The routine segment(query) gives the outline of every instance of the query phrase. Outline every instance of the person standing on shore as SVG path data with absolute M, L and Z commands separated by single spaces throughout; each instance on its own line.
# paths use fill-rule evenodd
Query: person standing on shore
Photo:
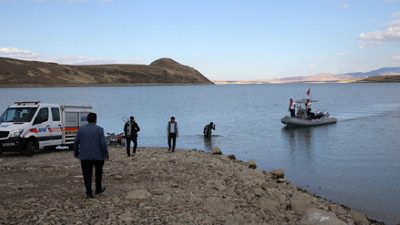
M 96 125 L 97 121 L 97 115 L 94 113 L 89 113 L 87 117 L 88 124 L 79 128 L 73 145 L 74 153 L 74 157 L 79 159 L 81 162 L 82 171 L 86 190 L 86 199 L 94 198 L 92 194 L 92 181 L 93 167 L 95 168 L 96 194 L 99 194 L 105 191 L 106 188 L 102 186 L 102 177 L 104 161 L 109 159 L 109 154 L 106 142 L 105 140 L 104 131 L 101 127 Z
M 124 133 L 125 133 L 127 153 L 128 157 L 130 156 L 130 142 L 132 141 L 134 145 L 133 148 L 133 154 L 136 154 L 137 144 L 137 136 L 138 138 L 137 132 L 141 131 L 138 125 L 135 121 L 133 116 L 131 116 L 129 121 L 127 121 L 124 127 Z
M 170 151 L 174 152 L 176 144 L 176 138 L 179 137 L 178 130 L 178 125 L 176 121 L 175 122 L 175 117 L 172 116 L 170 122 L 169 120 L 167 129 L 168 141 L 168 147 L 169 145 L 168 151 Z M 173 142 L 172 145 L 172 150 L 171 147 L 171 141 Z

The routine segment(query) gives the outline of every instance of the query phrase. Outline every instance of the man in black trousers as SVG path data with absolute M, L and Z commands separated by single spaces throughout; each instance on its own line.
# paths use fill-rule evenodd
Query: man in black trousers
M 133 154 L 136 154 L 137 144 L 137 136 L 138 138 L 137 132 L 141 131 L 138 125 L 135 121 L 133 116 L 131 116 L 129 121 L 127 121 L 124 127 L 124 131 L 126 140 L 127 148 L 127 152 L 128 158 L 130 155 L 130 142 L 132 141 L 134 145 L 133 148 Z
M 87 117 L 89 124 L 81 127 L 79 129 L 74 142 L 74 157 L 81 160 L 81 164 L 82 170 L 86 191 L 86 199 L 93 198 L 92 187 L 92 180 L 93 166 L 95 169 L 96 189 L 95 193 L 99 194 L 105 191 L 105 187 L 102 186 L 102 176 L 104 161 L 109 159 L 109 154 L 105 140 L 104 131 L 101 127 L 96 125 L 97 119 L 97 115 L 94 113 L 89 113 Z
M 171 117 L 171 119 L 168 123 L 167 131 L 168 139 L 168 147 L 169 145 L 168 151 L 170 151 L 174 152 L 176 144 L 176 138 L 179 137 L 178 132 L 178 125 L 176 121 L 175 122 L 175 117 Z M 171 140 L 172 142 L 172 150 L 171 147 Z

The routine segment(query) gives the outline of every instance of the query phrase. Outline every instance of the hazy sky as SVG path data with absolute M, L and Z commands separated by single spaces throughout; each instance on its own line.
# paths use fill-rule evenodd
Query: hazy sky
M 0 0 L 0 56 L 65 64 L 101 64 L 120 63 L 149 64 L 153 61 L 163 57 L 171 58 L 185 65 L 193 67 L 212 80 L 230 80 L 267 79 L 294 76 L 314 75 L 321 72 L 337 74 L 349 72 L 363 72 L 383 67 L 400 66 L 400 0 Z

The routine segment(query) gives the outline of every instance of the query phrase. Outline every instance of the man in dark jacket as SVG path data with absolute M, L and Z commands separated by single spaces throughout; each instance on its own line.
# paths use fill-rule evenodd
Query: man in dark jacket
M 168 150 L 169 151 L 173 150 L 171 151 L 173 152 L 175 151 L 176 143 L 176 138 L 179 137 L 178 130 L 178 125 L 176 121 L 175 122 L 175 117 L 172 116 L 170 122 L 169 120 L 167 128 L 168 144 L 169 147 Z M 172 142 L 172 150 L 171 147 L 171 140 Z
M 141 131 L 138 125 L 135 121 L 133 116 L 131 116 L 129 121 L 127 121 L 124 127 L 125 139 L 126 137 L 127 152 L 128 158 L 130 155 L 130 143 L 131 141 L 134 143 L 133 150 L 133 154 L 136 154 L 137 144 L 137 132 Z
M 103 170 L 104 160 L 109 160 L 109 154 L 105 140 L 104 131 L 101 127 L 96 125 L 97 119 L 97 115 L 94 113 L 89 113 L 87 117 L 89 124 L 84 126 L 80 127 L 75 138 L 74 145 L 74 157 L 81 160 L 81 164 L 82 170 L 86 191 L 86 198 L 93 198 L 92 191 L 92 179 L 93 167 L 95 167 L 96 189 L 95 193 L 99 194 L 105 191 L 105 187 L 102 186 L 102 174 Z

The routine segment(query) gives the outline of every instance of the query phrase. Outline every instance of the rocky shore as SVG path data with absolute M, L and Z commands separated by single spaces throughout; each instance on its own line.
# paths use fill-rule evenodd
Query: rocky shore
M 104 167 L 103 184 L 107 189 L 104 193 L 96 195 L 94 199 L 85 199 L 85 193 L 79 160 L 74 158 L 71 151 L 48 152 L 29 157 L 14 155 L 0 156 L 0 224 L 207 224 L 277 224 L 302 224 L 306 225 L 319 224 L 383 224 L 368 220 L 365 216 L 346 207 L 335 204 L 323 199 L 306 193 L 285 179 L 283 170 L 265 171 L 257 169 L 254 161 L 245 162 L 235 159 L 234 155 L 224 156 L 217 147 L 211 154 L 202 151 L 177 149 L 175 153 L 170 153 L 164 148 L 138 148 L 137 154 L 128 158 L 123 147 L 109 147 L 111 161 L 106 162 Z

